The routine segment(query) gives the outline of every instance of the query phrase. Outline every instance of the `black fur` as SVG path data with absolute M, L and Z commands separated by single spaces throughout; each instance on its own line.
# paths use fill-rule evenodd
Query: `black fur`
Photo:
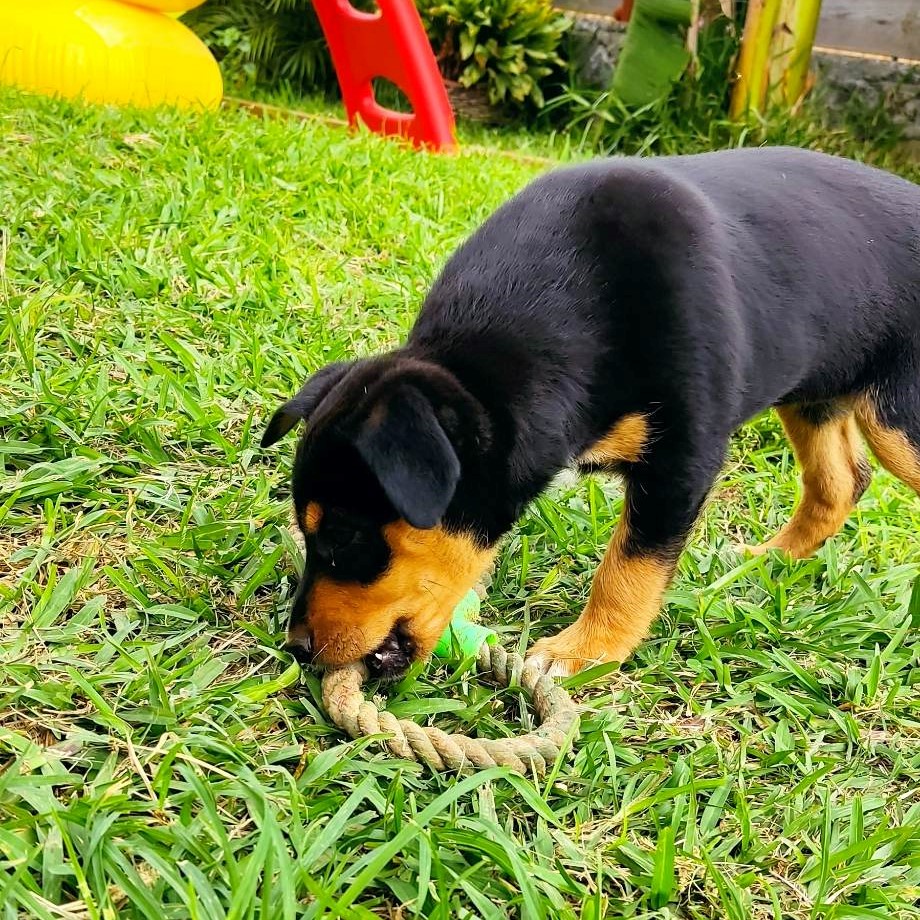
M 429 529 L 438 524 L 453 497 L 460 474 L 459 460 L 430 403 L 417 388 L 407 384 L 394 386 L 384 402 L 378 404 L 379 421 L 371 417 L 362 424 L 354 440 L 358 452 L 381 486 L 396 512 L 416 528 Z
M 920 188 L 898 177 L 849 161 L 799 149 L 767 148 L 652 159 L 611 159 L 563 169 L 539 178 L 494 214 L 452 257 L 430 291 L 406 345 L 390 355 L 321 371 L 271 422 L 264 443 L 272 443 L 302 416 L 309 422 L 294 465 L 294 495 L 298 508 L 315 499 L 332 508 L 319 533 L 351 515 L 368 534 L 400 515 L 416 525 L 472 530 L 484 544 L 496 541 L 554 476 L 628 413 L 647 414 L 653 438 L 639 463 L 625 464 L 632 551 L 674 556 L 682 545 L 722 464 L 729 437 L 741 423 L 771 405 L 796 403 L 817 425 L 834 416 L 839 398 L 874 391 L 884 420 L 903 429 L 920 446 Z M 368 577 L 358 552 L 336 577 Z
M 281 406 L 274 414 L 268 424 L 261 440 L 261 447 L 265 448 L 272 445 L 294 428 L 298 422 L 308 419 L 323 399 L 337 383 L 341 381 L 352 365 L 346 362 L 338 362 L 326 366 L 310 377 L 297 394 Z

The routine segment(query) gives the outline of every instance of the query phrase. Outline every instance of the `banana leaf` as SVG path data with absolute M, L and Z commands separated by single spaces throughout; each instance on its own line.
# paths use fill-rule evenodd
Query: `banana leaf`
M 613 78 L 612 91 L 621 101 L 630 106 L 641 106 L 654 102 L 667 94 L 674 82 L 678 80 L 691 60 L 686 43 L 687 30 L 690 26 L 693 10 L 693 0 L 635 0 L 623 48 Z

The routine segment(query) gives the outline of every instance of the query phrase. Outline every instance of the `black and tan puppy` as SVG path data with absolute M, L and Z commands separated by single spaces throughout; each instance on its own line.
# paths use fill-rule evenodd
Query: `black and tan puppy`
M 289 639 L 301 656 L 327 665 L 365 658 L 372 671 L 390 676 L 431 651 L 457 601 L 489 564 L 497 542 L 556 473 L 571 463 L 618 472 L 626 479 L 626 508 L 595 577 L 587 606 L 574 625 L 535 645 L 531 656 L 552 674 L 569 674 L 591 663 L 624 660 L 647 633 L 689 533 L 722 465 L 732 431 L 760 411 L 775 406 L 803 470 L 803 494 L 791 520 L 766 547 L 805 557 L 838 531 L 870 480 L 861 434 L 890 472 L 920 490 L 920 186 L 844 159 L 777 147 L 671 158 L 606 160 L 556 171 L 535 181 L 493 215 L 452 257 L 429 293 L 406 345 L 387 355 L 322 368 L 270 421 L 262 443 L 270 445 L 301 421 L 307 422 L 294 464 L 293 499 L 307 545 L 307 565 L 290 614 Z

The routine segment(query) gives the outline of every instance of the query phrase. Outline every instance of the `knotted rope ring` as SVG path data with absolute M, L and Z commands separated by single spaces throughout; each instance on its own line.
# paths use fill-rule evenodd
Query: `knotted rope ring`
M 577 734 L 578 712 L 567 692 L 549 677 L 515 653 L 509 653 L 500 646 L 483 643 L 477 654 L 477 664 L 480 672 L 502 686 L 520 686 L 530 695 L 540 726 L 532 732 L 515 737 L 499 739 L 479 739 L 460 734 L 449 734 L 436 727 L 423 727 L 379 709 L 364 697 L 361 688 L 367 670 L 359 663 L 327 671 L 322 680 L 322 696 L 325 709 L 334 723 L 353 738 L 382 734 L 387 748 L 395 756 L 424 763 L 434 771 L 470 772 L 497 765 L 506 766 L 519 773 L 543 775 L 571 744 Z

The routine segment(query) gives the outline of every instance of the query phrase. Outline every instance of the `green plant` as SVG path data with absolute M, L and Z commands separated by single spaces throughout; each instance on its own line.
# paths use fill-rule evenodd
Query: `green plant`
M 752 0 L 747 7 L 743 39 L 737 66 L 738 76 L 731 99 L 731 116 L 735 119 L 762 112 L 771 106 L 789 108 L 797 106 L 808 89 L 808 70 L 821 7 L 820 0 Z
M 565 63 L 560 52 L 562 39 L 572 21 L 553 7 L 551 0 L 420 0 L 419 9 L 444 75 L 466 87 L 485 84 L 491 104 L 530 104 L 540 109 L 544 103 L 543 83 L 564 70 Z
M 693 152 L 733 144 L 735 137 L 726 118 L 729 89 L 725 76 L 738 50 L 738 31 L 734 22 L 726 17 L 719 17 L 698 34 L 696 52 L 692 66 L 666 93 L 645 104 L 627 101 L 614 89 L 600 91 L 571 86 L 546 106 L 547 116 L 566 132 L 580 137 L 582 144 L 593 150 L 630 154 Z
M 564 71 L 565 64 L 560 51 L 561 40 L 571 21 L 554 9 L 549 0 L 419 0 L 418 9 L 445 76 L 466 86 L 486 86 L 491 104 L 542 107 L 544 100 L 543 85 Z M 300 91 L 333 89 L 336 84 L 325 38 L 310 0 L 210 0 L 183 18 L 207 42 L 219 59 L 230 83 L 236 78 L 276 85 L 287 84 Z
M 299 90 L 325 91 L 336 86 L 326 41 L 312 4 L 309 0 L 209 0 L 204 5 L 189 12 L 182 18 L 209 46 L 221 62 L 225 77 L 229 82 L 258 81 L 274 85 L 286 83 Z
M 612 87 L 616 96 L 629 105 L 640 105 L 655 101 L 668 93 L 672 84 L 678 80 L 690 61 L 691 55 L 687 47 L 687 32 L 695 12 L 692 0 L 636 0 L 629 23 L 627 34 L 614 74 Z

